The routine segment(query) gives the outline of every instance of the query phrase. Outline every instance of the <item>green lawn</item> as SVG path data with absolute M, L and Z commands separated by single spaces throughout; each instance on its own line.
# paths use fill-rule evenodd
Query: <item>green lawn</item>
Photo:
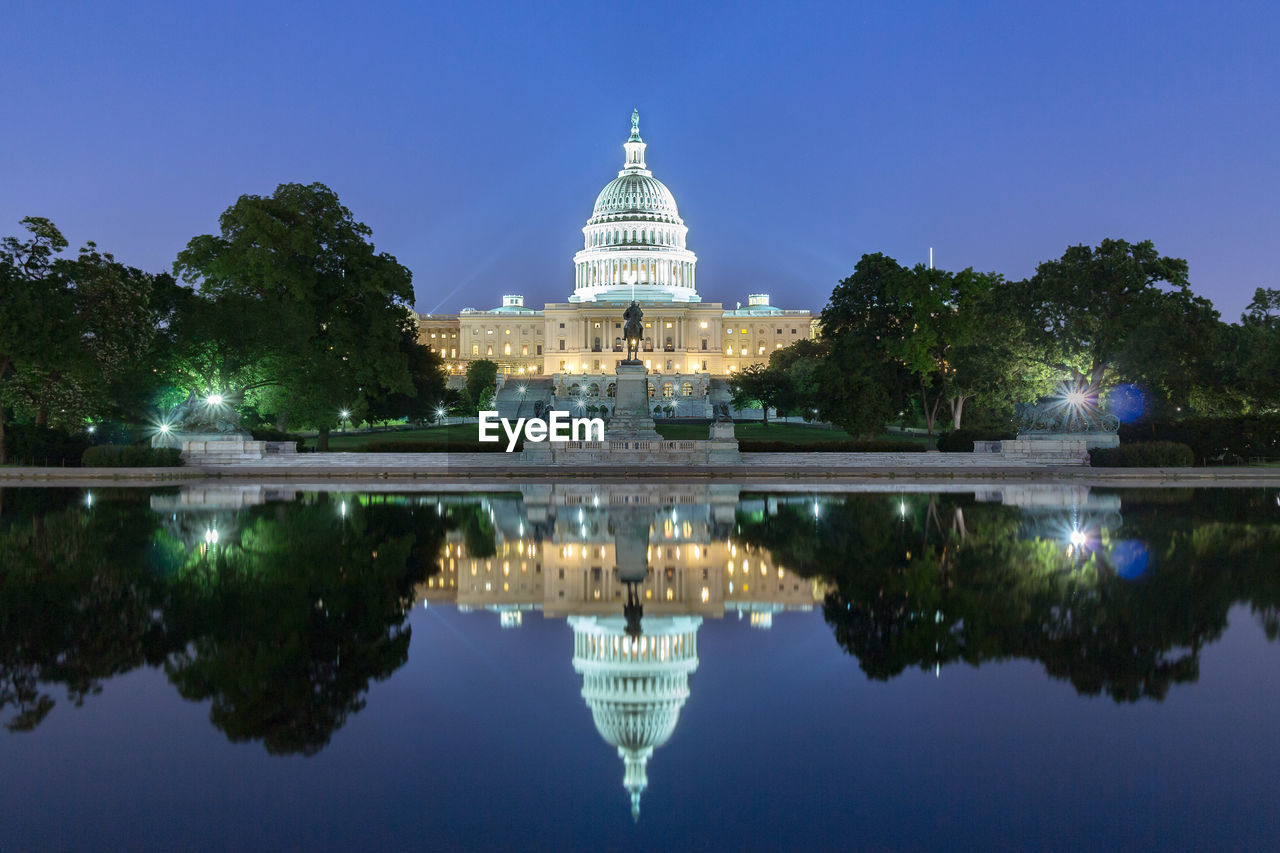
M 330 450 L 349 450 L 357 446 L 395 442 L 423 442 L 444 445 L 454 442 L 475 442 L 477 438 L 477 424 L 457 424 L 430 428 L 371 433 L 330 433 Z M 315 447 L 316 438 L 307 438 L 308 446 Z

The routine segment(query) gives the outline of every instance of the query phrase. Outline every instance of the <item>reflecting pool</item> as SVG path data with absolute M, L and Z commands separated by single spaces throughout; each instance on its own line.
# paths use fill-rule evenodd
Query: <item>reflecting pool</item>
M 1280 490 L 1128 489 L 1016 485 L 972 491 L 750 492 L 729 484 L 608 485 L 578 482 L 516 486 L 510 491 L 340 492 L 223 484 L 154 489 L 0 489 L 0 849 L 792 849 L 1192 848 L 1272 849 L 1280 824 L 1275 792 L 1280 779 Z

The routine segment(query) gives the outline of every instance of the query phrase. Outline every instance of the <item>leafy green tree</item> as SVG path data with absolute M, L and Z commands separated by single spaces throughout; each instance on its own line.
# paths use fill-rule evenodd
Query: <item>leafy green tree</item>
M 756 407 L 760 407 L 764 426 L 768 424 L 768 410 L 772 408 L 777 409 L 780 414 L 785 413 L 795 403 L 795 396 L 790 380 L 785 371 L 761 364 L 752 364 L 745 368 L 732 379 L 731 390 L 731 404 L 738 410 Z
M 194 237 L 175 261 L 175 272 L 215 300 L 232 297 L 247 309 L 243 321 L 254 326 L 248 336 L 271 373 L 272 401 L 280 425 L 290 420 L 317 425 L 320 430 L 319 449 L 327 451 L 329 434 L 345 409 L 354 421 L 365 418 L 370 398 L 391 393 L 412 394 L 412 379 L 401 343 L 410 320 L 411 274 L 394 257 L 373 247 L 370 228 L 357 221 L 329 187 L 318 184 L 281 184 L 270 197 L 244 195 L 221 215 L 219 234 Z M 225 389 L 229 396 L 239 395 L 243 389 Z
M 30 235 L 26 240 L 11 236 L 0 241 L 0 464 L 5 461 L 5 425 L 21 386 L 29 382 L 31 375 L 46 367 L 48 358 L 68 345 L 67 332 L 74 314 L 70 291 L 55 266 L 55 256 L 67 247 L 67 241 L 53 223 L 41 217 L 26 217 L 21 222 Z
M 1132 244 L 1122 240 L 1106 239 L 1097 248 L 1081 245 L 1069 247 L 1061 258 L 1041 263 L 1032 277 L 1017 284 L 1017 303 L 1040 360 L 1076 386 L 1096 394 L 1123 380 L 1144 382 L 1161 390 L 1172 399 L 1188 399 L 1193 379 L 1211 359 L 1211 350 L 1217 315 L 1208 301 L 1190 292 L 1187 261 L 1160 255 L 1150 240 Z
M 1239 330 L 1239 366 L 1235 386 L 1240 387 L 1247 394 L 1254 409 L 1261 412 L 1280 412 L 1280 290 L 1258 288 L 1243 316 Z
M 498 366 L 495 362 L 485 359 L 469 362 L 466 372 L 463 404 L 469 414 L 473 415 L 488 408 L 494 395 Z
M 22 220 L 31 235 L 27 240 L 7 237 L 0 248 L 0 371 L 0 396 L 6 405 L 29 416 L 37 427 L 79 428 L 87 417 L 137 417 L 157 385 L 156 356 L 163 349 L 177 289 L 170 276 L 149 274 L 120 263 L 90 242 L 73 258 L 56 257 L 67 243 L 53 223 L 35 216 Z M 3 456 L 3 415 L 0 411 L 0 460 Z
M 390 420 L 405 418 L 412 422 L 425 422 L 434 418 L 438 407 L 444 405 L 446 398 L 446 377 L 441 356 L 430 348 L 418 342 L 416 330 L 406 330 L 400 343 L 407 362 L 412 386 L 412 393 L 397 392 L 385 393 L 370 399 L 369 415 L 372 420 Z
M 887 330 L 897 336 L 903 321 L 896 297 L 908 272 L 893 259 L 878 253 L 862 256 L 851 276 L 837 285 L 821 315 L 822 336 L 829 349 L 821 373 L 821 384 L 825 391 L 818 407 L 820 418 L 839 425 L 853 435 L 875 435 L 901 411 L 915 386 L 908 370 L 900 361 L 886 357 L 881 338 Z

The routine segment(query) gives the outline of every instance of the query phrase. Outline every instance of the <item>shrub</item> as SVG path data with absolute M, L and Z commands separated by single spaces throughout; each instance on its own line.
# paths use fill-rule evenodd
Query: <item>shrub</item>
M 1178 442 L 1190 446 L 1197 464 L 1237 461 L 1254 457 L 1280 457 L 1280 414 L 1210 418 L 1206 417 L 1189 418 L 1173 421 L 1155 421 L 1138 424 L 1122 425 L 1119 431 L 1121 441 L 1130 443 L 1152 441 Z
M 83 453 L 91 444 L 90 437 L 82 434 L 71 435 L 54 429 L 26 424 L 11 424 L 6 427 L 5 434 L 6 456 L 9 463 L 43 466 L 78 466 Z
M 267 426 L 254 428 L 250 431 L 253 439 L 259 441 L 283 442 L 288 441 L 294 441 L 299 451 L 303 449 L 306 443 L 306 439 L 272 427 Z
M 1011 439 L 1015 439 L 1017 434 L 1015 430 L 1009 429 L 962 429 L 944 432 L 937 437 L 937 450 L 945 452 L 973 452 L 975 441 L 991 441 Z
M 101 445 L 87 448 L 82 454 L 82 464 L 86 467 L 176 467 L 181 465 L 180 452 L 177 448 L 155 448 L 145 445 Z
M 1091 464 L 1095 467 L 1189 467 L 1194 463 L 1194 453 L 1190 447 L 1182 443 L 1163 441 L 1125 443 L 1116 448 L 1095 448 L 1090 451 Z

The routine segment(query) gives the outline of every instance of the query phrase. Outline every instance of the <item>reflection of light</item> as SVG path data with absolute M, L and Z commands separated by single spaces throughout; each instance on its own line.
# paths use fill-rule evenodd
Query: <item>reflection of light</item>
M 219 538 L 219 534 L 217 528 L 209 528 L 204 535 L 204 541 L 208 544 L 216 544 Z
M 1069 540 L 1072 545 L 1078 547 L 1084 545 L 1087 540 L 1086 534 L 1084 532 L 1077 529 L 1072 531 L 1069 536 Z
M 820 514 L 820 508 L 818 502 L 815 500 L 812 506 L 812 514 L 815 519 L 819 518 Z
M 345 518 L 347 514 L 347 505 L 344 499 L 343 501 L 340 502 L 340 515 Z
M 93 497 L 91 492 L 87 492 L 85 498 L 85 503 L 86 507 L 91 507 L 93 502 Z
M 905 501 L 900 501 L 900 508 L 899 506 L 900 513 L 900 517 L 905 518 L 906 507 L 905 506 Z

